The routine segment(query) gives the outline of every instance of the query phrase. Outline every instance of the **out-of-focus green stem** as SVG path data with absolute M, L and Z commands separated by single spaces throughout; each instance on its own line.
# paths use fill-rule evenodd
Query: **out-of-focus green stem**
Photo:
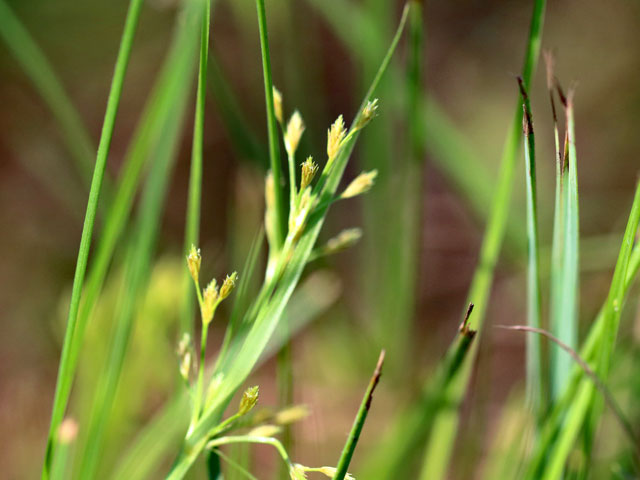
M 78 341 L 74 335 L 80 304 L 81 293 L 87 266 L 93 229 L 104 175 L 123 85 L 132 48 L 134 36 L 138 22 L 143 0 L 131 0 L 128 11 L 108 100 L 87 206 L 72 289 L 69 311 L 58 376 L 45 457 L 42 473 L 42 479 L 48 479 L 54 451 L 55 435 L 64 415 L 68 402 L 70 386 L 74 377 L 69 373 L 70 361 L 70 354 L 74 341 Z

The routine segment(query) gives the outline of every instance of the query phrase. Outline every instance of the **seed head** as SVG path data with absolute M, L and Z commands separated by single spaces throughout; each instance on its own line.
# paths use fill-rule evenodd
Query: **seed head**
M 273 90 L 273 95 L 275 115 L 279 123 L 282 124 L 283 122 L 283 98 L 281 93 L 274 85 Z
M 374 183 L 374 181 L 377 175 L 377 170 L 373 170 L 369 172 L 364 172 L 354 179 L 344 191 L 340 197 L 344 199 L 354 197 L 364 193 L 371 189 Z
M 212 321 L 218 301 L 219 295 L 217 283 L 214 278 L 205 289 L 203 293 L 203 301 L 201 309 L 201 313 L 202 319 L 203 324 L 208 324 Z
M 305 126 L 300 113 L 296 110 L 291 117 L 288 123 L 284 138 L 285 147 L 288 155 L 293 156 L 298 146 L 301 137 L 304 131 Z
M 231 275 L 227 275 L 220 290 L 220 300 L 227 298 L 234 288 L 237 278 L 237 272 L 233 272 Z
M 378 103 L 378 99 L 371 100 L 373 101 L 368 101 L 366 105 L 361 112 L 361 116 L 357 124 L 357 128 L 360 129 L 367 125 L 371 120 L 377 116 Z
M 311 183 L 316 174 L 318 170 L 318 166 L 313 160 L 310 155 L 302 165 L 301 185 L 299 189 L 304 190 Z
M 328 161 L 331 162 L 336 156 L 339 151 L 342 142 L 346 135 L 346 131 L 344 121 L 341 114 L 332 125 L 328 131 L 327 138 L 327 149 Z
M 190 274 L 194 281 L 194 282 L 199 283 L 199 275 L 201 263 L 201 258 L 200 249 L 197 249 L 193 244 L 187 257 L 187 262 Z
M 250 412 L 256 404 L 258 400 L 259 396 L 259 386 L 254 386 L 249 388 L 244 392 L 241 400 L 239 406 L 238 412 L 240 415 L 244 415 Z

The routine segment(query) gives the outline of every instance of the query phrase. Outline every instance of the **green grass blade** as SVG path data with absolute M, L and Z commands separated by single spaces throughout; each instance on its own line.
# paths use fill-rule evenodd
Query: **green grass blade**
M 573 370 L 571 379 L 563 393 L 548 414 L 542 427 L 540 437 L 532 456 L 528 471 L 528 478 L 533 479 L 540 478 L 541 472 L 547 458 L 547 453 L 552 447 L 558 433 L 564 423 L 565 413 L 570 407 L 574 401 L 578 404 L 578 390 L 582 387 L 583 371 L 575 366 Z M 600 343 L 604 333 L 606 304 L 598 314 L 580 351 L 580 356 L 592 366 L 600 356 Z M 628 294 L 640 270 L 640 245 L 635 245 L 631 253 L 622 292 L 623 302 Z
M 101 449 L 103 445 L 105 430 L 116 395 L 118 383 L 123 367 L 137 307 L 147 281 L 164 202 L 173 164 L 176 157 L 180 137 L 182 120 L 185 112 L 186 101 L 174 113 L 171 123 L 167 124 L 162 140 L 158 145 L 155 162 L 148 178 L 141 202 L 141 206 L 131 246 L 127 255 L 127 268 L 124 292 L 115 320 L 115 329 L 110 346 L 105 370 L 99 379 L 88 428 L 87 440 L 80 469 L 79 478 L 95 478 Z
M 269 147 L 270 166 L 275 186 L 274 190 L 275 206 L 274 212 L 275 220 L 275 224 L 279 226 L 274 232 L 274 240 L 277 244 L 273 246 L 277 249 L 282 246 L 284 239 L 284 233 L 286 226 L 285 201 L 281 181 L 281 167 L 280 150 L 278 136 L 277 121 L 275 113 L 273 94 L 273 84 L 271 76 L 271 67 L 268 38 L 265 4 L 265 0 L 256 0 L 260 37 L 265 93 Z
M 342 480 L 345 478 L 351 459 L 353 455 L 371 405 L 374 391 L 380 379 L 385 353 L 383 349 L 380 354 L 377 364 L 358 411 L 351 430 L 338 462 L 336 472 L 333 477 L 333 480 Z
M 16 60 L 21 66 L 37 91 L 53 114 L 62 130 L 64 140 L 76 164 L 78 171 L 87 184 L 91 182 L 93 162 L 96 150 L 89 134 L 85 127 L 80 115 L 65 91 L 60 81 L 46 57 L 28 31 L 22 24 L 5 0 L 0 0 L 0 36 Z M 105 187 L 108 185 L 105 179 Z
M 189 33 L 181 26 L 176 34 L 170 51 L 161 73 L 153 89 L 133 138 L 132 143 L 126 155 L 113 201 L 110 205 L 86 282 L 75 328 L 74 335 L 67 361 L 60 366 L 61 370 L 59 375 L 63 380 L 57 393 L 61 403 L 67 405 L 88 322 L 105 280 L 119 238 L 126 225 L 145 163 L 151 157 L 151 153 L 162 136 L 167 124 L 173 122 L 172 116 L 189 91 L 183 85 L 190 80 L 185 77 L 185 72 L 191 71 L 194 60 L 192 55 L 185 55 L 189 40 Z
M 435 374 L 426 380 L 421 394 L 399 417 L 397 421 L 392 422 L 391 431 L 385 435 L 378 447 L 373 450 L 364 464 L 365 466 L 359 474 L 362 478 L 410 478 L 413 474 L 414 461 L 425 441 L 430 427 L 433 422 L 434 416 L 438 409 L 448 404 L 451 387 L 455 378 L 460 374 L 464 359 L 469 352 L 476 332 L 466 328 L 474 305 L 469 305 L 468 309 L 458 332 L 446 354 L 438 366 Z
M 203 5 L 198 79 L 192 145 L 192 149 L 184 241 L 184 256 L 188 255 L 190 247 L 199 245 L 200 218 L 202 187 L 204 118 L 206 102 L 206 97 L 210 22 L 211 10 L 211 0 L 204 0 Z M 195 308 L 195 299 L 191 276 L 185 269 L 183 282 L 184 296 L 183 310 L 180 329 L 182 333 L 192 333 L 192 326 Z
M 91 185 L 74 278 L 68 317 L 59 370 L 47 443 L 47 449 L 42 473 L 43 479 L 48 477 L 54 448 L 55 434 L 62 420 L 67 404 L 68 397 L 63 397 L 63 384 L 72 381 L 66 374 L 65 364 L 69 361 L 69 356 L 74 338 L 74 332 L 78 316 L 82 288 L 86 271 L 91 240 L 100 193 L 123 85 L 132 48 L 133 40 L 142 5 L 142 0 L 132 0 L 129 9 L 116 62 L 115 70 L 110 91 Z
M 494 273 L 506 227 L 515 171 L 521 125 L 521 109 L 522 99 L 519 97 L 515 114 L 508 134 L 503 153 L 499 176 L 494 198 L 479 256 L 478 265 L 474 274 L 469 294 L 469 302 L 476 305 L 477 313 L 470 322 L 470 328 L 480 330 L 484 320 Z M 436 418 L 430 436 L 428 452 L 434 452 L 427 461 L 428 469 L 425 473 L 430 478 L 436 480 L 444 477 L 449 463 L 459 423 L 459 413 L 456 408 L 443 410 Z M 546 0 L 535 0 L 522 75 L 525 87 L 529 87 L 539 55 L 544 15 L 546 4 Z M 465 360 L 462 373 L 458 378 L 452 392 L 452 404 L 459 405 L 465 394 L 471 373 L 471 369 L 477 349 L 477 342 Z
M 558 297 L 551 323 L 551 333 L 575 350 L 577 345 L 579 286 L 579 267 L 578 263 L 579 247 L 579 223 L 577 173 L 577 157 L 575 153 L 575 138 L 572 130 L 573 126 L 572 110 L 567 105 L 567 113 L 568 155 L 562 167 L 568 171 L 561 176 L 562 185 L 561 200 L 563 204 L 561 215 L 562 238 L 561 269 L 559 273 Z M 551 381 L 553 397 L 557 397 L 558 393 L 564 388 L 570 375 L 572 367 L 571 359 L 564 355 L 558 347 L 554 345 L 551 349 Z
M 634 200 L 607 299 L 604 306 L 602 316 L 602 330 L 597 341 L 593 359 L 589 365 L 595 365 L 594 370 L 602 381 L 606 381 L 607 376 L 618 330 L 622 308 L 625 296 L 625 286 L 632 256 L 632 250 L 640 219 L 640 183 L 636 189 Z M 560 479 L 567 460 L 575 441 L 583 426 L 593 400 L 596 387 L 590 379 L 581 374 L 580 387 L 568 407 L 565 421 L 561 430 L 557 441 L 552 449 L 547 451 L 549 455 L 549 459 L 543 474 L 542 479 Z M 568 146 L 570 152 L 574 149 L 571 139 Z M 573 121 L 569 120 L 569 130 L 573 131 Z M 572 117 L 571 109 L 567 113 Z M 569 162 L 574 157 L 570 154 Z M 584 356 L 585 360 L 589 361 L 589 357 Z
M 523 123 L 525 170 L 525 175 L 527 206 L 528 265 L 527 274 L 527 324 L 534 328 L 541 328 L 541 311 L 540 270 L 536 176 L 535 139 L 530 103 L 528 96 L 520 78 L 518 78 L 524 107 Z M 542 361 L 540 336 L 530 334 L 527 338 L 527 357 L 526 382 L 527 397 L 535 416 L 541 419 L 545 408 L 545 396 L 544 385 L 542 381 Z

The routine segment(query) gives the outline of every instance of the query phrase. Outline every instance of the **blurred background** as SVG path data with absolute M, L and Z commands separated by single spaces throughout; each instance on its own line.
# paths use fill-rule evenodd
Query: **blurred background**
M 516 105 L 516 75 L 520 71 L 531 15 L 531 1 L 425 1 L 419 140 L 412 148 L 407 125 L 407 93 L 397 88 L 406 74 L 407 42 L 402 40 L 391 71 L 378 93 L 381 114 L 362 136 L 345 176 L 347 183 L 363 169 L 379 169 L 378 183 L 370 194 L 332 207 L 323 234 L 325 240 L 345 228 L 360 226 L 365 234 L 357 247 L 312 264 L 289 313 L 304 325 L 293 338 L 295 402 L 309 406 L 311 415 L 296 426 L 293 459 L 307 465 L 333 464 L 337 458 L 381 347 L 387 348 L 387 366 L 353 463 L 356 473 L 399 411 L 411 402 L 453 338 L 459 324 L 490 205 L 505 136 Z M 0 55 L 0 423 L 0 459 L 4 478 L 36 478 L 43 453 L 88 187 L 80 158 L 93 159 L 128 1 L 2 0 Z M 581 338 L 604 300 L 637 180 L 640 113 L 640 3 L 633 0 L 561 0 L 548 3 L 542 46 L 556 52 L 558 77 L 565 86 L 575 83 L 581 231 Z M 251 0 L 215 0 L 211 36 L 212 63 L 206 112 L 201 244 L 207 277 L 241 268 L 263 216 L 263 181 L 267 166 L 264 93 L 255 5 Z M 286 116 L 299 109 L 307 126 L 300 152 L 323 159 L 327 127 L 342 113 L 349 124 L 386 50 L 402 10 L 402 2 L 367 0 L 267 1 L 274 83 L 283 94 Z M 177 321 L 183 271 L 183 244 L 195 83 L 183 86 L 190 93 L 145 295 L 136 322 L 100 471 L 107 475 L 136 432 L 161 408 L 175 388 Z M 492 327 L 497 324 L 525 323 L 525 231 L 524 174 L 520 160 L 506 236 L 458 441 L 466 461 L 455 462 L 451 478 L 473 478 L 481 472 L 510 401 L 522 391 L 524 374 L 524 336 Z M 148 0 L 136 36 L 108 162 L 108 175 L 113 185 L 170 44 L 179 0 Z M 86 415 L 95 378 L 104 360 L 114 306 L 121 291 L 124 239 L 89 326 L 72 400 L 72 414 L 80 420 Z M 554 170 L 553 135 L 543 61 L 539 63 L 531 91 L 538 152 L 538 174 L 543 270 L 547 271 L 553 212 Z M 13 20 L 22 25 L 46 57 L 77 115 L 59 104 L 60 92 L 44 90 L 16 52 L 15 42 L 26 45 Z M 611 387 L 637 380 L 628 368 L 638 356 L 635 294 L 623 317 L 620 355 L 625 359 L 610 379 Z M 250 382 L 261 385 L 261 405 L 277 404 L 275 361 L 267 358 Z M 256 476 L 264 479 L 277 462 L 271 450 L 252 447 Z M 226 309 L 217 320 L 208 349 L 213 356 L 224 332 Z M 101 209 L 94 238 L 100 237 Z M 607 449 L 597 453 L 606 462 Z

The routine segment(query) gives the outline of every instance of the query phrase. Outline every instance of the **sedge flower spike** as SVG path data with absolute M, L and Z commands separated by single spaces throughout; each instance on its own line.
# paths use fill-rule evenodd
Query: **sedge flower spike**
M 280 124 L 283 124 L 283 98 L 281 93 L 274 85 L 273 89 L 274 109 L 276 118 Z
M 327 149 L 328 161 L 331 162 L 337 155 L 341 146 L 342 142 L 345 138 L 346 132 L 344 121 L 342 115 L 340 115 L 328 130 L 327 137 Z
M 318 166 L 313 160 L 310 155 L 302 165 L 302 169 L 301 182 L 300 189 L 303 190 L 310 185 L 318 170 Z
M 296 110 L 291 117 L 288 123 L 284 137 L 285 148 L 289 156 L 293 156 L 297 148 L 302 135 L 305 129 L 305 125 L 299 112 Z
M 368 101 L 366 105 L 361 112 L 361 116 L 355 128 L 359 129 L 364 128 L 371 120 L 377 116 L 378 104 L 378 99 L 374 99 L 373 101 Z
M 254 386 L 249 388 L 244 392 L 241 400 L 239 405 L 238 414 L 240 415 L 244 415 L 250 412 L 256 404 L 258 400 L 259 396 L 259 386 Z
M 345 199 L 354 197 L 364 193 L 371 189 L 374 183 L 374 181 L 377 175 L 377 170 L 373 170 L 369 172 L 363 172 L 351 182 L 341 195 L 341 198 Z
M 220 300 L 223 300 L 228 297 L 234 288 L 237 278 L 237 272 L 233 272 L 232 274 L 227 276 L 222 285 L 220 289 L 219 296 Z
M 213 279 L 205 289 L 203 293 L 203 299 L 202 303 L 201 312 L 202 320 L 203 324 L 208 324 L 212 321 L 218 301 L 219 296 L 218 287 L 215 279 Z
M 197 249 L 193 244 L 187 257 L 187 262 L 190 274 L 194 282 L 199 283 L 199 275 L 201 263 L 201 258 L 200 249 Z

